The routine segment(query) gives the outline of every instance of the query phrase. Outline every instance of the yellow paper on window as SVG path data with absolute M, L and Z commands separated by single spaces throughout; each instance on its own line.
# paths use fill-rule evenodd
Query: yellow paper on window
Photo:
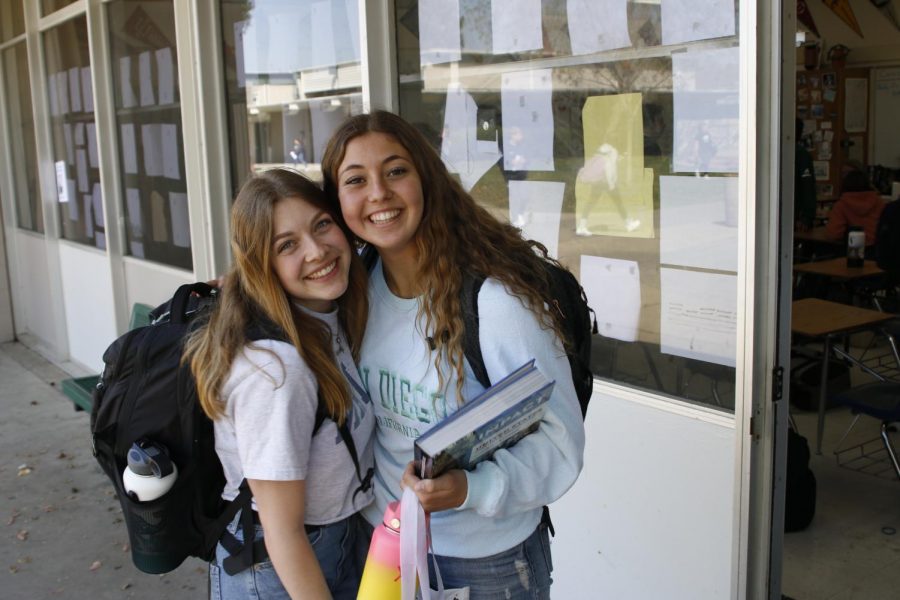
M 150 196 L 151 200 L 151 210 L 152 238 L 154 242 L 165 243 L 169 241 L 168 226 L 168 221 L 165 209 L 165 199 L 157 191 L 152 191 Z
M 585 163 L 576 176 L 576 234 L 581 235 L 601 235 L 648 238 L 654 238 L 652 170 L 648 169 L 649 179 L 644 167 L 642 107 L 642 95 L 638 93 L 588 97 L 583 109 L 582 118 L 584 137 Z

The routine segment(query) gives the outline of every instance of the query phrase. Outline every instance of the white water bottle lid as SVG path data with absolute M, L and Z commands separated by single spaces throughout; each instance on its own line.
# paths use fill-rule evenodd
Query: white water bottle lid
M 123 485 L 129 496 L 140 502 L 146 502 L 159 498 L 171 489 L 177 477 L 177 467 L 171 459 L 165 446 L 147 439 L 142 438 L 133 443 L 127 455 L 127 465 L 123 475 Z
M 123 473 L 123 484 L 126 491 L 132 498 L 140 502 L 145 502 L 157 499 L 162 496 L 170 490 L 174 484 L 178 474 L 177 467 L 173 464 L 171 473 L 162 477 L 158 477 L 154 475 L 138 475 L 127 466 Z

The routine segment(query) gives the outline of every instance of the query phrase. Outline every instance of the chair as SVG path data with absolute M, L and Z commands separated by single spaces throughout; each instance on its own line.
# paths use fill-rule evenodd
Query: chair
M 842 358 L 854 364 L 870 375 L 876 378 L 876 381 L 851 388 L 831 396 L 835 401 L 850 408 L 855 417 L 835 448 L 834 452 L 840 465 L 842 456 L 857 454 L 847 462 L 868 460 L 860 470 L 864 470 L 876 462 L 877 452 L 870 450 L 873 439 L 849 448 L 841 449 L 845 440 L 862 415 L 881 420 L 880 441 L 896 476 L 900 481 L 900 464 L 897 453 L 890 439 L 890 434 L 893 430 L 893 423 L 900 422 L 900 382 L 886 379 L 839 348 L 834 348 L 835 353 Z
M 877 343 L 880 336 L 873 336 L 864 349 L 857 361 L 866 365 L 883 377 L 889 379 L 900 379 L 900 341 L 900 318 L 885 322 L 878 330 L 887 342 L 887 349 Z

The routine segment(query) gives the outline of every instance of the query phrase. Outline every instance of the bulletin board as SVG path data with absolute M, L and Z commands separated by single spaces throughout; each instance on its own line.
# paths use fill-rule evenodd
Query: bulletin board
M 796 84 L 796 115 L 804 123 L 804 129 L 800 141 L 812 153 L 818 200 L 822 202 L 831 202 L 839 196 L 841 179 L 846 163 L 852 160 L 865 165 L 867 160 L 869 120 L 867 115 L 868 69 L 828 69 L 798 70 Z
M 894 168 L 900 168 L 900 73 L 900 67 L 873 69 L 872 74 L 873 82 L 872 125 L 871 129 L 873 154 L 871 163 Z

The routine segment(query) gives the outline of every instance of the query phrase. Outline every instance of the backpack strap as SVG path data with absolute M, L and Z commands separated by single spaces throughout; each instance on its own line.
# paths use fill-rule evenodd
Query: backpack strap
M 463 278 L 460 301 L 464 326 L 463 339 L 464 355 L 470 366 L 476 378 L 484 388 L 490 387 L 491 383 L 485 367 L 480 345 L 480 336 L 478 302 L 478 295 L 485 279 L 483 276 L 477 276 L 466 274 Z
M 237 497 L 228 504 L 226 508 L 209 531 L 216 532 L 215 539 L 219 541 L 230 555 L 223 560 L 223 567 L 227 574 L 234 575 L 243 571 L 268 556 L 263 540 L 255 541 L 255 532 L 251 502 L 252 496 L 246 477 L 241 483 Z M 241 526 L 244 543 L 239 542 L 226 528 L 236 514 L 241 509 Z M 252 543 L 245 542 L 252 539 Z
M 230 555 L 223 560 L 223 568 L 227 574 L 234 575 L 267 558 L 268 554 L 264 539 L 256 540 L 253 514 L 251 502 L 253 495 L 245 478 L 239 488 L 239 495 L 231 501 L 210 531 L 219 532 L 214 538 L 219 540 Z M 369 468 L 365 476 L 361 478 L 358 454 L 349 428 L 346 422 L 338 427 L 338 431 L 347 448 L 354 465 L 357 477 L 361 485 L 354 491 L 353 498 L 360 492 L 368 491 L 375 469 Z M 243 535 L 243 543 L 225 529 L 237 513 L 241 509 L 240 525 Z M 326 419 L 330 418 L 320 402 L 316 415 L 313 434 L 317 433 Z M 254 540 L 248 544 L 245 540 Z
M 148 316 L 151 323 L 157 323 L 161 321 L 169 321 L 177 323 L 185 323 L 191 308 L 191 299 L 194 294 L 204 299 L 217 293 L 217 289 L 203 282 L 197 282 L 190 284 L 182 284 L 176 291 L 172 299 L 152 309 Z
M 372 485 L 371 481 L 374 474 L 374 468 L 370 467 L 364 476 L 361 475 L 360 465 L 357 450 L 348 425 L 346 420 L 342 425 L 337 425 L 338 432 L 346 447 L 354 466 L 357 480 L 361 483 L 354 492 L 352 499 L 354 499 L 358 493 L 367 491 Z M 315 423 L 313 431 L 313 436 L 316 434 L 326 419 L 331 419 L 320 400 L 317 410 Z

